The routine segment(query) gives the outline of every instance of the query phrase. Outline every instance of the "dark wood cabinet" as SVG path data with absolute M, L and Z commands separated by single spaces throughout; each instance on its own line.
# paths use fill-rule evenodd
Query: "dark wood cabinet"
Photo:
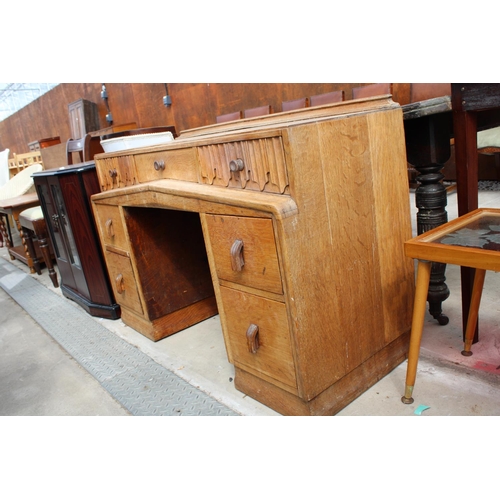
M 75 301 L 91 315 L 116 320 L 120 315 L 120 309 L 115 300 L 106 269 L 91 207 L 91 196 L 100 191 L 94 161 L 70 166 L 38 172 L 33 177 L 53 246 L 61 279 L 61 288 L 63 295 Z
M 99 120 L 98 109 L 96 104 L 84 99 L 80 99 L 69 104 L 68 109 L 70 122 L 71 136 L 72 139 L 78 139 L 83 138 L 86 134 L 100 129 Z

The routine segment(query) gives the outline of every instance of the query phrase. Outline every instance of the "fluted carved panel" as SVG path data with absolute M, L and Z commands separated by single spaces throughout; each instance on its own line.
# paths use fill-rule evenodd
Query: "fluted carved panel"
M 280 136 L 262 139 L 203 146 L 198 148 L 202 179 L 206 184 L 284 194 L 288 189 L 288 179 L 282 143 Z
M 131 156 L 124 156 L 122 157 L 115 157 L 105 158 L 100 161 L 97 170 L 101 191 L 105 191 L 137 184 L 137 179 L 134 158 Z

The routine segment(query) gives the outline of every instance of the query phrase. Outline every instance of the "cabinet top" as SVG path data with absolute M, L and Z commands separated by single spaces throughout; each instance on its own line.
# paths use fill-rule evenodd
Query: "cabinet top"
M 32 175 L 34 177 L 41 177 L 54 176 L 79 172 L 82 172 L 90 170 L 95 169 L 95 161 L 90 161 L 88 162 L 75 164 L 61 167 L 57 167 L 52 169 L 43 170 Z

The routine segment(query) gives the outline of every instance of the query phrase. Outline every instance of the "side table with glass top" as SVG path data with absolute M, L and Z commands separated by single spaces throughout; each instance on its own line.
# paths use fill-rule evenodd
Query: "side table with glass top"
M 472 356 L 471 347 L 477 322 L 479 308 L 486 270 L 500 272 L 500 209 L 480 208 L 405 242 L 405 255 L 418 260 L 416 287 L 406 379 L 405 393 L 402 399 L 403 403 L 410 404 L 414 401 L 412 395 L 416 378 L 416 374 L 419 355 L 432 262 L 437 262 L 471 268 L 475 271 L 470 307 L 465 336 L 463 356 Z

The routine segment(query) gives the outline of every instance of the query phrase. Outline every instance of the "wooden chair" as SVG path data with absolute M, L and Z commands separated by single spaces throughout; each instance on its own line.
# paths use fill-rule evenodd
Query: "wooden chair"
M 243 112 L 241 111 L 238 111 L 234 112 L 221 115 L 216 116 L 216 123 L 221 123 L 231 121 L 238 120 L 243 118 Z
M 309 98 L 305 97 L 293 100 L 285 101 L 282 102 L 282 111 L 287 111 L 304 108 L 309 107 Z
M 16 175 L 26 168 L 34 164 L 43 164 L 43 163 L 40 151 L 31 151 L 31 152 L 19 154 L 13 153 L 13 158 L 8 160 L 9 164 L 10 178 Z
M 90 134 L 86 134 L 83 138 L 77 139 L 68 139 L 66 146 L 66 152 L 68 165 L 73 165 L 73 153 L 78 153 L 80 158 L 81 163 L 91 160 L 90 145 L 91 138 Z
M 411 103 L 428 100 L 429 99 L 451 95 L 451 83 L 412 83 L 410 87 L 410 101 Z
M 38 275 L 41 275 L 41 263 L 38 255 L 37 248 L 38 247 L 42 255 L 43 260 L 48 270 L 50 278 L 55 288 L 59 287 L 57 275 L 53 267 L 54 253 L 52 249 L 46 224 L 41 207 L 37 206 L 25 210 L 19 214 L 19 221 L 28 250 L 33 260 L 33 266 Z
M 376 83 L 358 87 L 352 88 L 352 98 L 355 99 L 377 96 L 379 95 L 392 94 L 392 83 Z
M 270 114 L 272 113 L 272 109 L 270 105 L 264 105 L 266 106 L 262 106 L 248 109 L 244 110 L 244 118 L 247 118 L 260 116 Z
M 327 104 L 344 101 L 345 95 L 344 90 L 335 91 L 311 96 L 310 95 L 309 101 L 310 99 L 310 106 L 317 106 Z

